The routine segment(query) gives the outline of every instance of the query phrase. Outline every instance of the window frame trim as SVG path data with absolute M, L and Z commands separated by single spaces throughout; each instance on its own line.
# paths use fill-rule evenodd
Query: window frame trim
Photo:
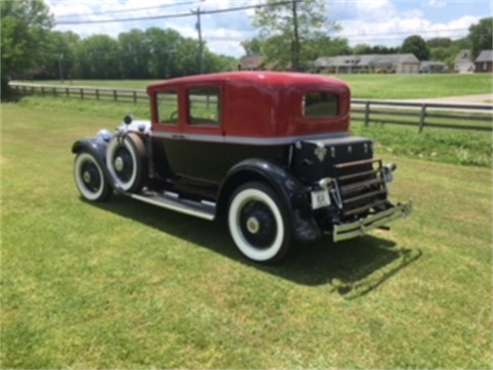
M 180 94 L 178 89 L 174 88 L 170 88 L 165 90 L 157 91 L 155 95 L 156 103 L 156 123 L 161 126 L 168 127 L 177 127 L 179 126 L 181 121 L 180 106 Z M 164 121 L 164 122 L 160 120 L 159 103 L 159 96 L 160 94 L 165 95 L 170 93 L 174 93 L 176 96 L 176 107 L 177 117 L 176 122 L 169 122 Z
M 198 85 L 188 87 L 185 91 L 186 107 L 186 114 L 185 125 L 190 128 L 204 128 L 208 129 L 219 128 L 223 126 L 223 91 L 222 86 L 218 85 L 208 84 Z M 218 98 L 217 107 L 217 116 L 218 120 L 217 123 L 210 123 L 206 122 L 200 123 L 191 123 L 191 109 L 190 96 L 192 90 L 203 89 L 209 89 L 207 88 L 213 89 L 217 91 L 217 100 Z

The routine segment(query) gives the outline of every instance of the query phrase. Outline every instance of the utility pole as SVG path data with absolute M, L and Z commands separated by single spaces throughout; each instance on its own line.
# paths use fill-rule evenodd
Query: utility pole
M 298 29 L 298 25 L 297 6 L 298 0 L 292 0 L 292 6 L 293 28 L 293 33 L 294 39 L 292 47 L 292 67 L 295 71 L 299 70 L 300 54 L 300 46 Z
M 62 83 L 63 83 L 63 70 L 62 65 L 63 57 L 63 53 L 60 53 L 59 55 L 58 62 L 59 78 Z
M 199 6 L 195 12 L 195 13 L 197 17 L 196 25 L 196 29 L 198 33 L 199 48 L 198 57 L 199 73 L 203 73 L 203 43 L 202 38 L 201 17 L 201 13 L 200 8 Z

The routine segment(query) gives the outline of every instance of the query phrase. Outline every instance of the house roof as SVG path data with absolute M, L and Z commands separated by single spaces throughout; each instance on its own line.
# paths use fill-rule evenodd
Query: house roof
M 444 63 L 439 61 L 422 61 L 421 63 L 421 67 L 425 67 L 438 66 L 444 67 L 448 66 Z
M 418 64 L 419 61 L 414 54 L 409 53 L 405 54 L 374 54 L 352 55 L 346 55 L 331 57 L 319 57 L 314 63 L 315 66 L 320 67 L 340 67 L 371 66 L 394 65 L 407 63 Z
M 264 56 L 258 55 L 249 55 L 242 58 L 241 57 L 240 64 L 243 70 L 244 69 L 256 69 L 262 66 L 265 60 Z
M 476 62 L 492 62 L 493 60 L 493 50 L 483 50 L 475 61 Z

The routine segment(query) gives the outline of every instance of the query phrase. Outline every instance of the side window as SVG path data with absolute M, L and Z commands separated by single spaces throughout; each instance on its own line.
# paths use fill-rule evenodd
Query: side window
M 314 119 L 328 118 L 337 116 L 339 113 L 339 99 L 337 95 L 332 94 L 325 92 L 312 92 L 304 95 L 302 103 L 302 108 L 303 116 Z
M 157 93 L 157 97 L 158 119 L 159 123 L 172 125 L 176 125 L 178 121 L 178 113 L 179 109 L 178 102 L 178 96 L 177 92 L 173 91 L 168 91 L 166 92 L 161 92 Z
M 189 113 L 189 124 L 193 125 L 196 124 L 220 125 L 220 97 L 219 88 L 213 87 L 202 87 L 200 88 L 193 88 L 188 91 Z

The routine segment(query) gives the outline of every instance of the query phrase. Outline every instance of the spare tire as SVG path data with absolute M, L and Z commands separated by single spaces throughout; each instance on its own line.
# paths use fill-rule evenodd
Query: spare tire
M 130 133 L 122 137 L 114 137 L 110 142 L 107 148 L 106 155 L 106 164 L 109 172 L 113 180 L 116 189 L 127 192 L 138 192 L 144 183 L 146 170 L 145 151 L 145 147 L 141 138 L 136 133 Z

